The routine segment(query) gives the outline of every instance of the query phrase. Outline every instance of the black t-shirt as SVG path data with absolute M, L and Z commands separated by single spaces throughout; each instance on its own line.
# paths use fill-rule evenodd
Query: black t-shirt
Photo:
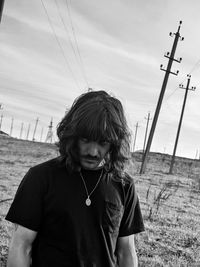
M 95 190 L 90 197 L 91 201 L 91 205 L 87 206 L 85 202 L 87 196 L 85 188 L 79 172 L 68 173 L 65 163 L 56 158 L 31 168 L 24 177 L 17 191 L 16 195 L 8 213 L 6 219 L 32 230 L 37 231 L 37 236 L 33 243 L 32 254 L 32 267 L 113 267 L 117 266 L 115 253 L 117 238 L 137 233 L 143 231 L 144 227 L 138 199 L 132 178 L 127 175 L 122 181 L 115 179 L 110 179 L 104 170 L 100 182 Z M 98 180 L 101 170 L 95 171 L 90 171 L 82 170 L 82 174 L 84 178 L 89 194 L 91 192 Z

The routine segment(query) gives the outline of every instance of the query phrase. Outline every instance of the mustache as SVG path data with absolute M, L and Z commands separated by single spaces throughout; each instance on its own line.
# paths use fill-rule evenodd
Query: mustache
M 85 155 L 81 156 L 81 158 L 88 160 L 97 160 L 101 159 L 97 156 Z

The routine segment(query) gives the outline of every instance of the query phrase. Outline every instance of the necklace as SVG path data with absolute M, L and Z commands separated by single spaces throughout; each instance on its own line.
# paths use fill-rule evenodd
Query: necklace
M 103 172 L 103 168 L 96 184 L 90 193 L 88 193 L 88 190 L 84 179 L 80 170 L 80 175 L 84 185 L 87 196 L 86 200 L 85 202 L 86 206 L 90 206 L 91 205 L 91 201 L 90 197 L 97 187 L 101 179 Z

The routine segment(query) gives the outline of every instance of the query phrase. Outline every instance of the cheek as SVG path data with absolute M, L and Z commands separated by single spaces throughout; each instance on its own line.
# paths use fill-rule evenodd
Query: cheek
M 80 155 L 83 155 L 87 153 L 87 145 L 82 144 L 80 145 L 79 146 L 79 151 Z
M 108 146 L 103 148 L 102 153 L 103 157 L 104 156 L 108 153 L 110 149 L 110 145 Z

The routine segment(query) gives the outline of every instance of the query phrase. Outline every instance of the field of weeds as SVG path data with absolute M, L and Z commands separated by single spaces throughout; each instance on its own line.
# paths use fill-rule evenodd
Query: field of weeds
M 156 154 L 151 155 L 146 173 L 142 175 L 138 175 L 141 162 L 141 155 L 134 155 L 128 170 L 134 178 L 136 187 L 140 200 L 146 231 L 136 236 L 136 243 L 139 262 L 139 266 L 144 267 L 200 267 L 200 183 L 199 178 L 200 168 L 199 162 L 185 159 L 179 159 L 175 167 L 175 171 L 176 175 L 169 175 L 167 172 L 169 165 L 169 157 Z M 12 231 L 12 225 L 8 222 L 4 220 L 18 186 L 22 178 L 29 168 L 48 159 L 52 158 L 58 155 L 55 145 L 18 140 L 2 136 L 0 136 L 0 267 L 5 267 L 9 244 Z

